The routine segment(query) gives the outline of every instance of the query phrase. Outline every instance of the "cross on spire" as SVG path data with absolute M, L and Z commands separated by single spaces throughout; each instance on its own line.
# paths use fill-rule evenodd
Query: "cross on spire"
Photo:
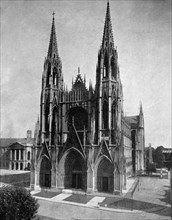
M 53 20 L 54 18 L 55 12 L 53 10 L 52 16 L 53 14 Z

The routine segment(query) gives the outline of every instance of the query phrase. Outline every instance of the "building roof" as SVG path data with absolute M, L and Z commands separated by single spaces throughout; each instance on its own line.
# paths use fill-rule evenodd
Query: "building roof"
M 138 126 L 139 120 L 139 116 L 137 115 L 135 116 L 126 116 L 124 117 L 127 122 L 131 125 L 131 129 L 136 129 Z
M 8 147 L 13 144 L 16 143 L 23 144 L 21 145 L 33 144 L 34 142 L 34 138 L 28 138 L 30 139 L 24 138 L 0 138 L 0 147 Z

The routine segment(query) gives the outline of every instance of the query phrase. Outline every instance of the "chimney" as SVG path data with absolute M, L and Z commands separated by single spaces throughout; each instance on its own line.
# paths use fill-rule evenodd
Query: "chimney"
M 32 131 L 31 130 L 27 130 L 27 142 L 29 142 L 31 140 L 32 136 Z

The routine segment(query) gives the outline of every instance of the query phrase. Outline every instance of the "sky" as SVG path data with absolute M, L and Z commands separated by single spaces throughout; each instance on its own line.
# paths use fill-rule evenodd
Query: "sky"
M 79 66 L 82 77 L 86 76 L 87 86 L 90 79 L 95 86 L 97 57 L 102 40 L 107 0 L 98 1 L 94 0 L 46 1 L 15 0 L 13 1 L 1 1 L 1 89 L 0 93 L 1 97 L 1 137 L 26 137 L 26 131 L 30 129 L 34 132 L 35 123 L 39 113 L 42 76 L 44 60 L 47 55 L 49 41 L 52 21 L 52 13 L 55 12 L 55 20 L 58 49 L 62 62 L 62 67 L 65 83 L 70 89 L 73 76 L 74 80 Z M 171 0 L 125 0 L 115 1 L 111 0 L 110 5 L 111 17 L 114 39 L 114 43 L 117 48 L 121 80 L 123 85 L 124 105 L 124 112 L 126 116 L 135 115 L 139 114 L 139 108 L 140 102 L 142 102 L 145 124 L 145 142 L 147 147 L 150 142 L 153 148 L 161 145 L 165 147 L 171 147 L 171 55 L 171 27 L 172 25 Z

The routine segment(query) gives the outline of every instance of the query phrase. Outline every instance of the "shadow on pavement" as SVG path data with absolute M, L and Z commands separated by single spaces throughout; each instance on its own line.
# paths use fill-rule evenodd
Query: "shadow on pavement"
M 100 205 L 100 206 L 105 207 L 117 209 L 134 210 L 138 210 L 150 213 L 155 213 L 159 215 L 166 216 L 170 216 L 171 210 L 171 208 L 166 206 L 156 204 L 152 203 L 146 202 L 141 201 L 129 198 L 121 198 L 123 199 L 115 198 L 106 198 Z
M 165 194 L 163 198 L 159 198 L 159 200 L 168 204 L 171 205 L 172 200 L 171 202 L 170 199 L 171 201 L 170 194 L 170 186 L 164 186 L 165 189 L 164 190 Z

